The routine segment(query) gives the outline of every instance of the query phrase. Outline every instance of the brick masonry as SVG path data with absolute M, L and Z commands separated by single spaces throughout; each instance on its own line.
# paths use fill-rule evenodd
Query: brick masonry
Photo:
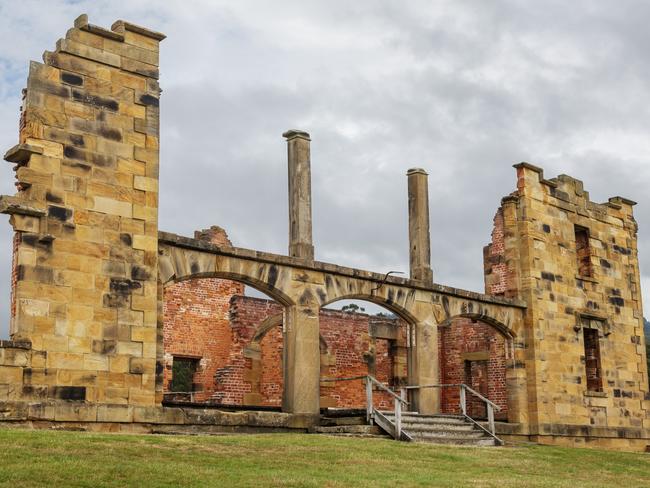
M 282 314 L 282 306 L 270 300 L 243 296 L 240 284 L 227 280 L 205 278 L 178 283 L 166 288 L 164 309 L 165 391 L 170 392 L 173 356 L 200 358 L 200 367 L 194 379 L 199 391 L 194 396 L 194 400 L 233 405 L 253 405 L 280 406 L 282 402 L 283 379 L 282 360 L 282 320 L 265 330 L 260 330 L 268 319 Z M 326 379 L 371 374 L 381 381 L 395 387 L 406 382 L 406 324 L 397 319 L 323 309 L 320 313 L 321 341 L 321 377 Z M 365 390 L 361 381 L 341 382 L 325 382 L 321 382 L 321 405 L 337 407 L 363 407 L 365 403 Z M 393 404 L 384 393 L 377 392 L 377 406 L 389 408 Z

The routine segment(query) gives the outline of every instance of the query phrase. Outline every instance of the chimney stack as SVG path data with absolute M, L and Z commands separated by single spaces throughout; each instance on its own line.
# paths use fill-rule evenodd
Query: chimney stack
M 310 152 L 310 137 L 307 132 L 296 130 L 289 130 L 282 135 L 287 139 L 288 149 L 288 164 L 289 218 L 289 256 L 300 258 L 310 261 L 314 260 L 314 249 L 312 239 L 311 185 Z
M 408 183 L 409 236 L 410 248 L 410 278 L 416 280 L 428 283 L 434 282 L 430 262 L 431 258 L 430 243 L 429 214 L 428 189 L 428 174 L 422 168 L 412 168 L 407 171 Z

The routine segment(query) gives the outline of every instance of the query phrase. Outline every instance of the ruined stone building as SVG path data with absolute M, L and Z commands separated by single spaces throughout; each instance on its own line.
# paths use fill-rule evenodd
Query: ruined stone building
M 503 198 L 495 216 L 491 242 L 484 250 L 485 294 L 435 284 L 431 268 L 427 174 L 421 169 L 408 170 L 410 277 L 402 278 L 315 261 L 311 228 L 310 135 L 297 129 L 286 132 L 289 173 L 289 243 L 287 256 L 234 247 L 217 228 L 187 238 L 158 230 L 159 110 L 158 56 L 163 34 L 119 20 L 109 30 L 91 24 L 82 15 L 41 61 L 31 63 L 21 111 L 18 144 L 4 155 L 16 167 L 16 195 L 0 197 L 0 208 L 14 229 L 10 340 L 0 342 L 0 420 L 20 425 L 47 427 L 57 424 L 93 430 L 151 432 L 309 429 L 322 423 L 325 407 L 366 408 L 373 388 L 368 374 L 380 380 L 368 410 L 370 420 L 382 410 L 402 405 L 424 416 L 458 412 L 467 392 L 479 392 L 467 400 L 467 418 L 490 417 L 487 406 L 497 408 L 496 432 L 501 439 L 640 450 L 650 445 L 649 400 L 633 201 L 617 196 L 604 203 L 593 203 L 579 180 L 563 175 L 548 180 L 538 166 L 517 163 L 515 191 Z M 392 315 L 347 314 L 328 307 L 339 300 L 366 300 L 387 308 Z M 172 393 L 183 376 L 192 389 L 189 399 Z M 268 294 L 270 301 L 244 295 L 244 285 Z

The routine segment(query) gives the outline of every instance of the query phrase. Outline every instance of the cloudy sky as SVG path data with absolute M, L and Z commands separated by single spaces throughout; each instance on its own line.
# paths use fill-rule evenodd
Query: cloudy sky
M 489 241 L 493 215 L 502 196 L 515 189 L 515 163 L 525 160 L 543 167 L 548 178 L 563 173 L 582 179 L 595 202 L 618 194 L 640 202 L 634 211 L 640 224 L 639 247 L 646 302 L 650 288 L 650 84 L 649 28 L 650 3 L 643 1 L 572 1 L 569 9 L 565 1 L 463 0 L 248 1 L 134 0 L 124 1 L 0 0 L 0 144 L 7 149 L 16 143 L 21 89 L 25 84 L 29 59 L 40 60 L 43 50 L 51 50 L 79 13 L 88 13 L 91 23 L 107 27 L 120 18 L 167 33 L 161 52 L 162 121 L 160 229 L 187 235 L 215 223 L 227 229 L 235 245 L 286 254 L 287 240 L 286 143 L 280 134 L 291 127 L 306 130 L 312 134 L 312 169 L 314 236 L 317 259 L 378 271 L 408 270 L 406 170 L 415 165 L 429 171 L 432 236 L 432 260 L 436 282 L 482 292 L 482 246 Z M 0 334 L 7 331 L 10 264 L 10 225 L 2 223 L 0 233 Z M 8 163 L 0 171 L 0 194 L 13 194 L 13 174 Z

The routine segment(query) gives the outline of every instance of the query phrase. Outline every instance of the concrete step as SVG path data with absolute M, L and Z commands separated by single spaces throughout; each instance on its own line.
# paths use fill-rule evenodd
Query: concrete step
M 360 435 L 384 435 L 384 432 L 378 426 L 362 425 L 341 425 L 339 426 L 316 426 L 309 429 L 309 433 L 328 434 L 337 434 Z
M 416 442 L 422 442 L 438 444 L 471 446 L 495 446 L 496 442 L 493 438 L 485 436 L 478 438 L 455 437 L 449 436 L 423 435 L 412 435 L 413 440 Z
M 463 431 L 470 431 L 474 430 L 474 426 L 468 423 L 458 424 L 436 423 L 405 422 L 402 422 L 402 427 L 405 429 L 436 430 Z
M 422 442 L 442 444 L 476 446 L 494 446 L 498 444 L 495 440 L 464 417 L 452 415 L 421 415 L 413 412 L 409 412 L 402 415 L 402 430 L 417 442 Z M 390 421 L 394 423 L 394 412 L 385 412 L 384 414 Z
M 353 425 L 366 425 L 366 416 L 351 416 L 349 417 L 321 417 L 321 426 L 330 426 Z
M 462 417 L 453 416 L 424 416 L 409 414 L 407 415 L 402 415 L 402 423 L 434 424 L 457 425 L 465 425 L 468 423 L 466 419 Z M 386 417 L 394 421 L 394 413 L 383 413 Z
M 461 430 L 459 429 L 447 429 L 443 427 L 417 426 L 403 426 L 402 429 L 410 435 L 434 435 L 458 437 L 482 437 L 485 433 L 477 429 L 470 428 Z

